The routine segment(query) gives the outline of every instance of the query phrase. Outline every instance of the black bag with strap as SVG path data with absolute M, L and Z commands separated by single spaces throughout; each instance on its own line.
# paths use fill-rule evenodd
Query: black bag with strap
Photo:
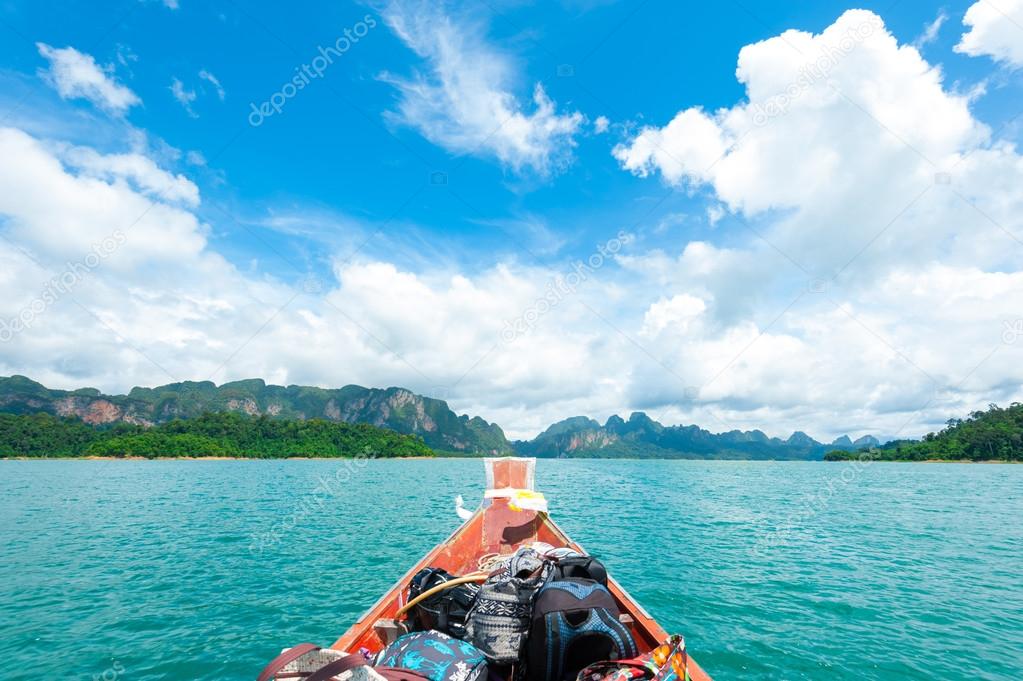
M 479 585 L 472 583 L 466 583 L 442 591 L 426 599 L 415 606 L 415 617 L 419 630 L 435 630 L 463 640 L 466 635 L 465 622 L 468 611 L 475 601 L 480 589 Z M 432 588 L 456 578 L 442 568 L 428 567 L 419 571 L 411 580 L 408 597 L 409 601 Z
M 620 610 L 606 586 L 595 579 L 570 577 L 561 579 L 551 579 L 539 590 L 534 604 L 527 648 L 526 677 L 528 681 L 563 681 L 575 679 L 579 671 L 588 665 L 600 661 L 632 658 L 638 655 L 637 646 L 627 627 L 619 621 Z
M 597 559 L 587 555 L 573 553 L 573 554 L 553 559 L 553 578 L 558 579 L 590 579 L 607 587 L 607 571 L 603 564 Z

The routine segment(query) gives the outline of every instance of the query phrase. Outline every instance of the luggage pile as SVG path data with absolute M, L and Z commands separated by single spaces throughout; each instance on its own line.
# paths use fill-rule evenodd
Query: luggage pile
M 687 681 L 685 642 L 677 635 L 652 652 L 642 655 L 607 585 L 607 572 L 597 558 L 536 542 L 496 561 L 487 572 L 459 578 L 437 567 L 424 568 L 411 579 L 405 608 L 409 617 L 400 623 L 403 630 L 376 655 L 325 650 L 306 644 L 286 651 L 263 670 L 257 681 L 300 679 L 304 681 L 645 681 Z

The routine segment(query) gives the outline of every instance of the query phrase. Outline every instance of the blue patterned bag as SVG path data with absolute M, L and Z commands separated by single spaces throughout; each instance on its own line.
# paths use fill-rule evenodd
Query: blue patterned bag
M 437 631 L 425 631 L 405 634 L 386 647 L 377 655 L 375 666 L 380 667 L 401 668 L 416 672 L 427 677 L 432 681 L 486 681 L 487 675 L 486 659 L 482 653 L 470 644 Z

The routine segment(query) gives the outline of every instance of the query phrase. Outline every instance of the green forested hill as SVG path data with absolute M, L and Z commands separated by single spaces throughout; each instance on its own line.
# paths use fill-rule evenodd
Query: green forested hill
M 153 427 L 124 424 L 107 427 L 90 426 L 77 419 L 61 418 L 42 413 L 29 415 L 0 414 L 0 457 L 140 456 L 150 458 L 187 456 L 198 457 L 222 456 L 254 458 L 373 456 L 383 458 L 405 456 L 433 456 L 433 451 L 419 438 L 364 424 L 335 423 L 320 419 L 296 420 L 255 417 L 231 413 L 204 414 L 188 420 L 175 420 Z
M 870 451 L 870 457 L 877 460 L 906 461 L 947 460 L 970 461 L 1023 461 L 1023 404 L 1014 403 L 1004 409 L 992 404 L 987 411 L 975 411 L 965 419 L 950 419 L 940 432 L 927 434 L 921 441 L 895 441 Z M 825 459 L 833 462 L 863 457 L 863 451 L 836 451 L 828 452 Z

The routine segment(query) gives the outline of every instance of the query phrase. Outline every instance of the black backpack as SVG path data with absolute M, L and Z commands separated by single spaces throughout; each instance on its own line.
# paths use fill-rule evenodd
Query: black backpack
M 465 624 L 467 613 L 474 602 L 480 589 L 479 584 L 467 583 L 446 589 L 426 599 L 415 606 L 415 619 L 420 630 L 436 630 L 460 639 L 465 637 Z M 408 597 L 409 601 L 437 585 L 451 580 L 455 577 L 441 568 L 429 567 L 419 571 L 411 580 Z
M 579 671 L 588 665 L 600 661 L 632 658 L 638 655 L 637 647 L 627 627 L 619 621 L 620 610 L 605 585 L 594 579 L 574 578 L 555 579 L 547 582 L 538 593 L 534 604 L 531 629 L 529 633 L 526 675 L 528 681 L 561 681 L 575 679 Z
M 553 577 L 557 579 L 564 579 L 568 578 L 593 580 L 607 587 L 607 571 L 603 564 L 597 559 L 587 555 L 573 554 L 553 560 Z

